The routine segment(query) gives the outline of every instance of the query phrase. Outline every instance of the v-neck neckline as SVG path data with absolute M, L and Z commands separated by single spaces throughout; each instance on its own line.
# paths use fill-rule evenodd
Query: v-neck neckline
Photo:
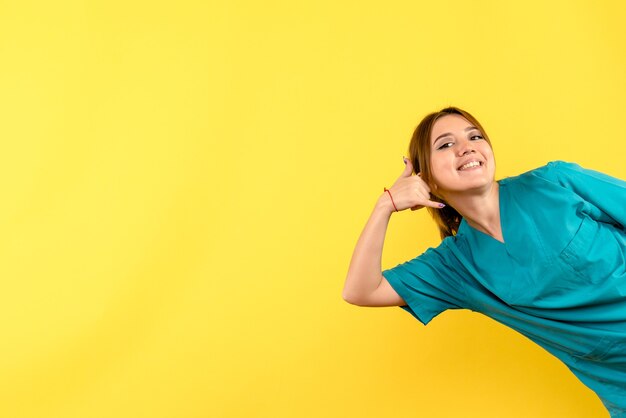
M 459 232 L 463 232 L 463 230 L 469 230 L 474 231 L 475 235 L 482 236 L 486 237 L 486 239 L 490 240 L 502 246 L 506 246 L 507 240 L 505 232 L 504 223 L 504 210 L 503 201 L 506 199 L 503 199 L 503 192 L 505 189 L 503 180 L 497 181 L 498 185 L 498 197 L 500 230 L 502 235 L 503 241 L 497 239 L 489 234 L 483 232 L 473 227 L 462 217 L 459 227 Z

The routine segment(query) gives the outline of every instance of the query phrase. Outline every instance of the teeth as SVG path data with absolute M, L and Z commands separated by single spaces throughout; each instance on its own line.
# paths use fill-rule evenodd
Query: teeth
M 462 170 L 473 167 L 481 165 L 480 164 L 480 163 L 476 161 L 472 161 L 472 162 L 467 163 L 459 168 L 459 170 Z

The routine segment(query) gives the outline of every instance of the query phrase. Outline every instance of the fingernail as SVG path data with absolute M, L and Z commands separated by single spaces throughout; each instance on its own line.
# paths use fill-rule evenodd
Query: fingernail
M 407 164 L 407 161 L 405 157 L 403 156 L 402 158 L 405 165 Z
M 446 205 L 442 203 L 440 203 L 439 206 L 441 208 L 445 207 Z

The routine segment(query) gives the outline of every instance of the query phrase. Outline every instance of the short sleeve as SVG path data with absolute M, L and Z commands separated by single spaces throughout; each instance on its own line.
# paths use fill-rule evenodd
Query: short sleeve
M 450 251 L 443 244 L 436 248 L 430 248 L 416 258 L 398 265 L 390 269 L 384 270 L 382 273 L 392 287 L 404 300 L 408 304 L 400 307 L 408 312 L 425 325 L 442 312 L 448 309 L 458 309 L 462 307 L 465 296 L 462 284 L 456 274 L 457 270 L 451 264 Z
M 551 168 L 557 181 L 564 187 L 569 189 L 612 219 L 623 228 L 626 226 L 626 181 L 610 176 L 600 172 L 584 168 L 575 163 L 560 161 L 555 161 L 548 164 Z

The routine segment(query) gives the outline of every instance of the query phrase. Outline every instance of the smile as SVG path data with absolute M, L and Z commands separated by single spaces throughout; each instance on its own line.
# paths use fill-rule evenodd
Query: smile
M 483 165 L 483 163 L 478 161 L 471 161 L 459 167 L 458 170 L 461 171 L 477 167 L 479 167 Z

